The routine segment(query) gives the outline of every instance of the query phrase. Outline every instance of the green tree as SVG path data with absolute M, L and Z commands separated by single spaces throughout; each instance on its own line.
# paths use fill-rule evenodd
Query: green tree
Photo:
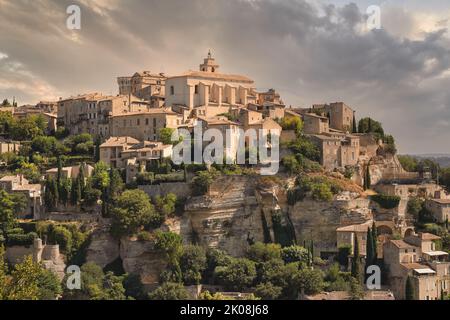
M 352 128 L 352 133 L 358 133 L 356 121 L 355 112 L 353 113 Z
M 40 295 L 39 286 L 39 278 L 42 273 L 41 267 L 37 263 L 33 262 L 32 256 L 28 256 L 24 258 L 23 262 L 15 265 L 14 269 L 11 273 L 11 279 L 7 288 L 6 289 L 6 300 L 38 300 Z
M 57 187 L 56 183 L 53 179 L 49 177 L 46 181 L 45 185 L 44 196 L 44 203 L 48 211 L 51 211 L 55 209 L 57 205 L 58 199 L 57 191 Z
M 364 298 L 365 294 L 364 290 L 360 282 L 360 281 L 355 278 L 352 277 L 350 280 L 350 285 L 349 296 L 351 300 L 361 300 Z
M 62 178 L 61 183 L 59 190 L 59 197 L 60 201 L 63 205 L 67 206 L 69 202 L 71 194 L 71 189 L 72 185 L 71 184 L 71 180 L 67 179 L 63 179 Z
M 309 258 L 309 254 L 308 250 L 303 247 L 295 245 L 291 246 L 282 248 L 282 258 L 286 264 L 294 262 L 300 262 L 306 264 L 308 263 Z
M 264 262 L 269 261 L 274 259 L 279 261 L 281 258 L 281 246 L 278 244 L 269 243 L 271 244 L 266 244 L 259 242 L 254 243 L 256 244 L 251 245 L 248 251 L 247 256 L 250 260 L 257 262 Z
M 27 200 L 23 194 L 9 194 L 4 190 L 0 188 L 0 223 L 1 227 L 4 232 L 9 229 L 14 227 L 16 223 L 15 221 L 17 214 L 21 213 L 25 209 L 27 205 Z
M 169 145 L 170 145 L 178 143 L 179 142 L 172 142 L 172 134 L 174 133 L 175 129 L 171 128 L 163 128 L 159 130 L 159 140 L 164 143 L 162 144 Z
M 372 238 L 373 246 L 372 244 L 373 252 L 373 264 L 377 264 L 378 260 L 378 235 L 376 226 L 375 221 L 374 221 L 372 225 L 372 229 L 371 230 L 372 234 Z
M 203 195 L 207 192 L 209 187 L 218 175 L 219 173 L 214 169 L 209 170 L 211 171 L 201 171 L 197 172 L 196 176 L 192 179 L 192 183 L 193 191 L 194 195 Z
M 156 231 L 155 234 L 156 241 L 155 248 L 164 252 L 169 265 L 168 276 L 165 278 L 169 278 L 176 282 L 181 282 L 182 278 L 182 272 L 180 266 L 179 260 L 182 253 L 182 240 L 181 236 L 172 232 L 166 232 Z
M 154 208 L 150 201 L 150 199 L 146 193 L 140 190 L 127 190 L 118 197 L 115 202 L 115 207 L 111 210 L 112 224 L 112 228 L 111 230 L 114 235 L 118 237 L 135 233 L 145 226 L 149 224 L 151 218 L 154 213 Z
M 298 288 L 300 289 L 300 292 L 307 294 L 314 294 L 318 293 L 322 290 L 324 285 L 323 280 L 323 274 L 321 270 L 315 269 L 313 270 L 309 268 L 304 268 L 306 269 L 299 270 L 296 280 Z
M 373 245 L 374 243 L 372 237 L 372 231 L 370 227 L 369 227 L 367 232 L 366 239 L 366 259 L 365 264 L 366 262 L 365 269 L 365 274 L 367 274 L 367 270 L 369 266 L 373 265 L 374 261 L 374 252 Z
M 407 278 L 405 289 L 405 299 L 408 300 L 415 300 L 415 292 L 413 284 L 412 279 L 409 275 Z
M 255 289 L 255 295 L 260 298 L 264 300 L 274 300 L 278 299 L 281 295 L 283 290 L 281 287 L 273 285 L 272 283 L 268 282 L 264 283 L 260 283 Z
M 56 274 L 51 271 L 42 268 L 41 273 L 38 278 L 37 283 L 39 289 L 38 300 L 54 300 L 62 295 L 63 290 L 62 289 L 61 283 Z
M 354 238 L 353 255 L 351 271 L 352 276 L 359 281 L 360 281 L 361 277 L 360 255 L 358 238 L 356 234 L 354 234 Z
M 183 248 L 183 252 L 180 258 L 180 267 L 182 272 L 185 285 L 193 285 L 200 284 L 202 277 L 202 272 L 206 269 L 207 265 L 206 254 L 204 249 L 198 246 L 190 245 Z
M 70 191 L 71 189 L 70 196 L 70 202 L 72 206 L 75 206 L 79 204 L 81 200 L 81 195 L 82 193 L 81 188 L 81 184 L 80 179 L 73 179 L 73 178 L 69 181 L 71 181 L 71 186 Z
M 187 291 L 182 284 L 176 283 L 172 283 L 168 282 L 170 283 L 165 283 L 163 284 L 151 293 L 149 295 L 149 299 L 152 300 L 186 300 L 190 297 Z
M 232 259 L 230 263 L 226 266 L 218 266 L 215 271 L 215 275 L 218 282 L 223 285 L 229 290 L 240 291 L 244 290 L 252 285 L 256 277 L 256 269 L 255 264 L 253 261 L 243 258 L 236 259 Z

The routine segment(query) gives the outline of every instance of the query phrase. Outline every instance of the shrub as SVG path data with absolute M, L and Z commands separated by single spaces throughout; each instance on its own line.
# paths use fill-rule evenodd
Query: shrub
M 151 233 L 147 231 L 140 231 L 137 235 L 137 239 L 140 241 L 149 241 L 153 239 L 153 237 L 152 233 Z
M 314 200 L 321 201 L 331 201 L 333 198 L 333 193 L 329 185 L 324 183 L 319 183 L 321 184 L 314 184 L 312 187 L 312 196 Z
M 384 208 L 385 209 L 392 209 L 398 207 L 400 201 L 400 197 L 398 196 L 393 196 L 378 194 L 380 195 L 375 195 L 371 196 L 371 200 L 372 200 L 380 205 L 380 207 Z
M 28 246 L 32 245 L 34 241 L 38 236 L 36 233 L 32 232 L 31 233 L 25 234 L 11 234 L 11 235 L 7 237 L 7 245 L 10 246 Z

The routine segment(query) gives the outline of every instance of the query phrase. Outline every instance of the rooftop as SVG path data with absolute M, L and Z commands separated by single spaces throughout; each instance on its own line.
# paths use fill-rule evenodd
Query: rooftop
M 390 242 L 395 246 L 398 248 L 403 249 L 411 248 L 415 248 L 415 246 L 411 245 L 406 242 L 402 240 L 391 240 Z
M 120 137 L 111 137 L 100 146 L 101 148 L 108 147 L 114 147 L 126 145 L 131 145 L 139 143 L 139 140 L 133 138 L 128 136 L 124 136 Z
M 254 81 L 246 76 L 230 74 L 217 73 L 215 72 L 195 71 L 189 70 L 181 75 L 172 77 L 170 78 L 176 78 L 189 77 L 208 80 L 223 81 L 229 81 L 242 82 L 250 84 L 254 83 Z

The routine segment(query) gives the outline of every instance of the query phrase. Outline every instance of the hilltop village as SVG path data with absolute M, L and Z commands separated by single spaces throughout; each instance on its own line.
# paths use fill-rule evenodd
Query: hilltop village
M 369 117 L 358 119 L 357 110 L 343 102 L 328 102 L 305 107 L 286 106 L 276 89 L 257 91 L 253 80 L 245 76 L 223 73 L 219 64 L 209 52 L 197 69 L 173 76 L 145 71 L 117 78 L 118 94 L 113 96 L 89 93 L 22 106 L 4 101 L 0 110 L 0 244 L 0 260 L 8 264 L 0 281 L 7 281 L 0 298 L 13 299 L 293 299 L 309 300 L 384 299 L 432 300 L 450 299 L 449 233 L 450 197 L 434 169 L 426 162 L 418 164 L 416 171 L 403 169 L 405 158 L 398 157 L 394 138 L 385 132 L 381 123 Z M 171 138 L 174 132 L 183 128 L 192 134 L 197 127 L 217 130 L 225 135 L 247 129 L 264 130 L 267 136 L 279 136 L 280 170 L 275 176 L 260 175 L 263 164 L 175 164 L 171 160 L 175 143 Z M 66 286 L 69 266 L 81 267 L 81 288 L 71 289 Z M 370 265 L 379 270 L 379 287 L 370 289 L 366 284 Z M 38 283 L 26 293 L 15 287 L 21 276 Z M 231 141 L 223 147 L 234 155 L 240 147 L 238 134 L 231 134 Z M 19 275 L 26 267 L 35 271 Z

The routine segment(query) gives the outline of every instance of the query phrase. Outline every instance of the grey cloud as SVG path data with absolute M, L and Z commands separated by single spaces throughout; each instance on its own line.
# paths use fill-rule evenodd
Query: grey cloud
M 449 76 L 445 72 L 450 69 L 449 41 L 446 29 L 434 32 L 419 40 L 397 37 L 387 31 L 395 25 L 390 21 L 390 28 L 363 33 L 358 30 L 365 21 L 365 15 L 354 3 L 343 6 L 313 4 L 302 0 L 265 0 L 255 1 L 233 0 L 144 0 L 82 2 L 82 30 L 72 33 L 65 29 L 65 8 L 76 1 L 57 0 L 35 1 L 16 0 L 12 1 L 0 0 L 0 51 L 5 53 L 13 60 L 19 62 L 39 81 L 57 89 L 66 95 L 88 91 L 116 92 L 115 77 L 143 69 L 174 74 L 196 68 L 210 47 L 224 72 L 245 74 L 252 77 L 260 89 L 274 87 L 279 90 L 288 104 L 306 106 L 312 103 L 342 100 L 357 109 L 359 116 L 371 115 L 381 120 L 388 131 L 395 135 L 401 152 L 444 152 L 450 150 L 450 134 L 447 120 L 450 115 Z M 40 99 L 39 95 L 14 91 L 25 103 Z M 396 14 L 386 17 L 392 21 Z M 71 40 L 76 34 L 78 41 Z

